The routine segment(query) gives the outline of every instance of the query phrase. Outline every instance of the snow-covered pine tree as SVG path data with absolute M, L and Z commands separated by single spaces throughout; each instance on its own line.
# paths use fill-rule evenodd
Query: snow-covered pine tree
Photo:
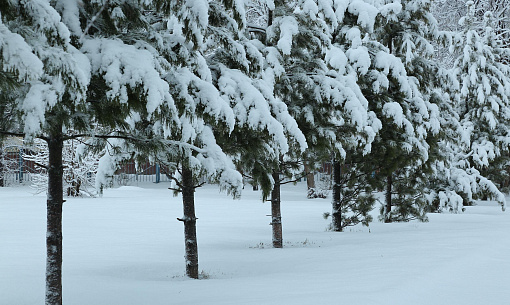
M 278 76 L 275 88 L 277 96 L 284 100 L 310 145 L 307 155 L 328 156 L 334 154 L 339 162 L 344 162 L 349 149 L 358 149 L 366 153 L 370 151 L 370 145 L 379 127 L 379 122 L 373 113 L 368 111 L 368 103 L 357 84 L 356 69 L 349 64 L 349 52 L 359 54 L 358 50 L 349 50 L 351 46 L 343 45 L 338 37 L 342 35 L 342 23 L 349 10 L 355 15 L 360 14 L 360 19 L 353 22 L 369 23 L 358 9 L 360 4 L 347 1 L 325 2 L 307 1 L 285 2 L 275 2 L 272 25 L 268 29 L 268 45 L 274 45 L 280 59 L 282 71 Z M 338 205 L 334 203 L 335 217 L 341 217 Z M 360 32 L 356 40 L 356 32 L 351 32 L 351 38 L 357 41 L 361 39 Z M 360 44 L 355 44 L 352 49 L 358 48 Z
M 375 172 L 380 184 L 385 190 L 385 202 L 381 210 L 381 218 L 386 222 L 397 220 L 405 220 L 415 217 L 425 219 L 424 210 L 420 207 L 421 190 L 415 190 L 411 177 L 423 175 L 423 167 L 429 158 L 429 144 L 426 139 L 439 131 L 437 107 L 429 102 L 428 94 L 434 84 L 426 81 L 430 72 L 428 59 L 433 51 L 430 40 L 436 30 L 435 21 L 429 11 L 430 2 L 426 1 L 403 1 L 399 3 L 388 3 L 379 7 L 380 19 L 372 37 L 373 55 L 373 65 L 370 72 L 360 78 L 363 91 L 370 104 L 370 110 L 374 111 L 382 122 L 382 128 L 373 144 L 372 153 L 368 159 L 372 166 L 371 173 Z
M 233 157 L 243 170 L 247 169 L 258 184 L 262 185 L 263 193 L 267 194 L 268 186 L 278 185 L 280 178 L 279 170 L 274 171 L 271 176 L 267 169 L 279 163 L 280 158 L 292 148 L 291 142 L 295 142 L 299 151 L 306 147 L 305 139 L 294 120 L 290 115 L 284 103 L 274 96 L 274 81 L 280 67 L 279 62 L 275 61 L 273 49 L 268 49 L 267 45 L 259 40 L 248 40 L 245 36 L 246 32 L 246 19 L 243 5 L 242 12 L 239 7 L 233 7 L 234 11 L 239 10 L 239 18 L 228 18 L 225 13 L 217 9 L 211 9 L 211 16 L 215 16 L 208 27 L 209 40 L 206 46 L 209 54 L 208 64 L 212 71 L 213 82 L 221 95 L 230 105 L 234 112 L 236 123 L 235 128 L 229 132 L 223 132 L 225 136 L 218 137 L 220 145 Z M 280 216 L 272 217 L 273 228 L 281 224 Z M 273 240 L 281 240 L 281 230 L 275 230 Z M 217 134 L 223 131 L 215 128 Z M 249 158 L 255 161 L 248 164 Z M 217 44 L 223 45 L 219 50 Z M 238 146 L 244 142 L 242 149 Z M 227 28 L 231 32 L 224 32 Z M 272 213 L 279 215 L 279 211 Z M 272 168 L 278 170 L 278 166 Z
M 22 86 L 18 92 L 22 95 L 17 108 L 22 114 L 22 135 L 30 139 L 38 137 L 47 141 L 49 146 L 49 165 L 47 211 L 47 225 L 48 231 L 46 235 L 47 253 L 46 294 L 46 304 L 62 304 L 62 298 L 62 203 L 62 148 L 65 135 L 63 129 L 73 126 L 82 127 L 89 118 L 85 115 L 76 115 L 86 103 L 85 95 L 90 73 L 88 62 L 85 58 L 71 43 L 68 29 L 61 21 L 60 15 L 48 1 L 36 0 L 32 1 L 3 1 L 0 12 L 2 20 L 0 25 L 2 54 L 0 58 L 2 70 L 15 73 Z
M 337 2 L 336 15 L 340 16 L 338 24 L 334 29 L 332 43 L 335 48 L 345 52 L 346 70 L 353 81 L 360 87 L 355 91 L 361 91 L 362 101 L 368 115 L 367 126 L 354 133 L 350 130 L 340 130 L 342 141 L 349 144 L 344 146 L 345 151 L 342 155 L 337 154 L 333 160 L 333 184 L 332 217 L 331 229 L 335 231 L 343 231 L 345 227 L 359 224 L 367 225 L 373 219 L 368 213 L 372 210 L 375 200 L 372 193 L 373 189 L 374 173 L 373 166 L 366 162 L 367 155 L 372 151 L 372 144 L 381 127 L 381 122 L 373 111 L 369 110 L 370 102 L 363 93 L 364 81 L 367 77 L 375 72 L 374 59 L 372 55 L 378 52 L 379 43 L 373 40 L 375 30 L 380 24 L 381 20 L 398 12 L 401 7 L 390 3 L 381 10 L 378 4 L 367 1 L 354 1 L 350 2 Z
M 434 70 L 432 82 L 436 83 L 435 88 L 430 95 L 430 99 L 439 107 L 440 132 L 428 142 L 430 146 L 428 166 L 429 173 L 426 177 L 425 183 L 423 183 L 427 199 L 431 211 L 444 211 L 457 213 L 463 211 L 463 206 L 471 204 L 475 198 L 480 198 L 490 193 L 496 198 L 502 198 L 495 185 L 468 162 L 469 154 L 466 149 L 465 131 L 460 121 L 458 109 L 458 95 L 460 91 L 458 76 L 458 70 L 445 68 L 443 64 L 438 64 Z M 463 51 L 460 48 L 451 54 L 459 54 Z M 457 39 L 458 44 L 463 39 Z
M 225 153 L 222 147 L 236 135 L 240 136 L 239 128 L 251 135 L 261 135 L 261 149 L 268 151 L 285 151 L 288 147 L 286 134 L 300 137 L 300 131 L 282 103 L 274 98 L 270 84 L 262 78 L 264 59 L 257 46 L 244 37 L 245 15 L 243 2 L 224 3 L 219 1 L 189 1 L 184 4 L 161 1 L 154 4 L 146 17 L 150 18 L 147 30 L 150 41 L 136 42 L 152 54 L 164 74 L 174 106 L 138 120 L 142 125 L 135 126 L 131 132 L 138 132 L 129 138 L 118 139 L 116 145 L 118 154 L 107 154 L 102 158 L 97 183 L 104 183 L 101 177 L 111 175 L 115 169 L 114 165 L 119 159 L 133 157 L 125 151 L 134 151 L 137 156 L 148 156 L 166 165 L 169 169 L 168 175 L 174 180 L 173 190 L 182 193 L 184 216 L 180 219 L 185 225 L 186 272 L 189 277 L 198 278 L 198 251 L 196 239 L 196 218 L 194 208 L 194 191 L 204 180 L 218 182 L 221 188 L 238 195 L 242 185 L 242 180 L 231 159 Z
M 510 54 L 509 49 L 502 48 L 501 43 L 497 38 L 492 25 L 492 15 L 489 11 L 484 15 L 485 29 L 483 35 L 479 35 L 473 25 L 475 20 L 474 2 L 468 2 L 467 15 L 461 19 L 461 23 L 465 28 L 456 44 L 460 54 L 454 64 L 454 69 L 459 81 L 459 90 L 456 96 L 459 118 L 463 131 L 462 137 L 466 159 L 465 168 L 469 168 L 473 171 L 484 171 L 490 175 L 487 169 L 504 170 L 508 165 L 510 110 L 510 84 L 509 80 L 510 70 L 504 59 Z M 504 209 L 505 201 L 503 194 L 488 180 L 480 186 L 479 191 L 498 201 Z
M 272 83 L 263 77 L 268 70 L 264 70 L 265 62 L 263 50 L 257 41 L 247 40 L 245 8 L 242 0 L 235 3 L 223 3 L 219 1 L 210 1 L 208 13 L 209 22 L 205 28 L 203 35 L 207 38 L 199 49 L 200 55 L 207 54 L 206 67 L 210 72 L 194 70 L 204 81 L 211 82 L 216 91 L 211 90 L 209 100 L 203 100 L 199 95 L 192 95 L 182 104 L 204 102 L 205 110 L 198 106 L 194 113 L 185 113 L 185 120 L 192 116 L 199 117 L 207 127 L 213 129 L 217 138 L 216 153 L 209 153 L 208 159 L 226 157 L 223 150 L 237 160 L 240 153 L 246 153 L 239 150 L 239 145 L 245 142 L 244 148 L 248 154 L 260 150 L 266 157 L 265 162 L 271 163 L 280 153 L 288 150 L 287 136 L 303 137 L 282 103 L 273 96 Z M 199 177 L 205 173 L 210 176 L 220 174 L 224 177 L 219 179 L 220 187 L 225 188 L 227 182 L 224 178 L 228 168 L 231 184 L 227 187 L 237 194 L 240 190 L 241 182 L 239 173 L 233 171 L 233 163 L 229 159 L 207 165 L 205 160 L 198 166 L 189 167 L 183 163 L 181 174 L 181 185 L 176 182 L 183 195 L 187 194 L 188 202 L 192 201 L 192 193 L 198 184 L 196 178 L 191 185 L 189 170 L 193 170 L 194 177 Z M 216 138 L 208 132 L 203 139 L 184 139 L 207 149 L 214 148 L 206 143 Z M 189 205 L 185 203 L 185 214 L 183 220 L 185 224 L 185 232 L 194 231 L 194 214 L 186 215 Z M 226 107 L 224 114 L 211 112 L 211 107 L 219 106 Z M 198 266 L 192 266 L 194 271 L 198 273 Z M 182 97 L 182 90 L 175 94 Z M 217 101 L 216 93 L 223 102 Z M 192 230 L 188 227 L 188 223 L 193 226 Z M 188 109 L 196 108 L 191 104 Z M 232 117 L 227 110 L 232 110 Z M 207 156 L 202 153 L 198 156 Z
M 165 111 L 171 112 L 175 107 L 168 91 L 168 83 L 163 80 L 160 73 L 162 69 L 142 42 L 134 37 L 147 39 L 146 23 L 140 18 L 142 9 L 149 1 L 98 1 L 64 0 L 51 1 L 44 0 L 22 1 L 13 0 L 1 2 L 0 44 L 1 52 L 0 65 L 3 72 L 13 73 L 22 86 L 17 91 L 21 97 L 16 100 L 21 129 L 0 131 L 4 134 L 18 134 L 29 139 L 40 138 L 48 142 L 48 214 L 46 292 L 46 304 L 62 304 L 62 232 L 63 176 L 62 151 L 65 140 L 83 136 L 94 136 L 98 138 L 126 137 L 126 131 L 140 122 L 140 118 Z M 108 130 L 109 134 L 97 135 L 98 125 Z M 172 119 L 176 116 L 168 115 Z
M 221 146 L 234 160 L 238 169 L 255 184 L 260 185 L 263 193 L 263 199 L 276 194 L 272 189 L 278 189 L 277 185 L 280 181 L 280 159 L 294 147 L 300 152 L 306 146 L 306 142 L 296 123 L 289 113 L 285 104 L 274 95 L 274 81 L 283 70 L 279 63 L 277 49 L 268 45 L 265 36 L 265 25 L 256 29 L 261 35 L 250 41 L 243 36 L 254 29 L 243 30 L 242 36 L 234 35 L 239 40 L 225 39 L 224 29 L 233 28 L 224 24 L 212 24 L 212 33 L 228 44 L 221 49 L 217 49 L 213 43 L 214 51 L 208 60 L 213 72 L 213 80 L 223 97 L 229 101 L 236 117 L 236 127 L 231 131 L 215 128 L 215 133 Z M 272 221 L 274 232 L 272 240 L 281 245 L 281 217 L 279 211 L 273 210 L 279 206 L 276 200 L 272 200 L 273 214 Z M 264 0 L 258 4 L 265 6 Z M 229 19 L 224 18 L 223 23 Z

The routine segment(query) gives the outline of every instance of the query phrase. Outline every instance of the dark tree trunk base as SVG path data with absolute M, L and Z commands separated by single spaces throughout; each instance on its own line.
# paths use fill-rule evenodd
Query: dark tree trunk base
M 385 201 L 384 221 L 385 223 L 389 223 L 392 222 L 391 218 L 392 198 L 392 183 L 393 183 L 392 179 L 392 175 L 391 174 L 387 176 L 387 187 L 385 196 L 386 202 Z
M 332 205 L 332 230 L 335 231 L 340 232 L 343 230 L 342 223 L 342 217 L 341 194 L 340 190 L 341 186 L 341 165 L 339 161 L 335 160 L 333 162 L 333 187 L 332 198 L 333 196 Z
M 276 172 L 272 174 L 274 180 L 274 184 L 273 189 L 271 193 L 271 215 L 272 219 L 271 223 L 272 227 L 272 242 L 274 248 L 283 248 L 282 226 L 281 215 L 281 210 L 280 187 L 281 189 L 279 173 Z
M 198 252 L 196 232 L 196 220 L 194 202 L 194 187 L 192 170 L 186 166 L 183 166 L 182 173 L 182 187 L 183 209 L 184 215 L 183 219 L 178 220 L 183 221 L 184 225 L 185 248 L 186 270 L 186 275 L 191 278 L 198 279 L 199 277 L 198 262 Z

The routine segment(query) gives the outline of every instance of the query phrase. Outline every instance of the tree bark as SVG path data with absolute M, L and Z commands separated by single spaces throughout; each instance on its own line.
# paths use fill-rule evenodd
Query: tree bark
M 308 190 L 316 188 L 315 187 L 315 183 L 314 174 L 311 170 L 311 168 L 309 162 L 310 161 L 305 161 L 304 164 L 304 168 L 306 173 L 307 187 Z
M 58 305 L 62 304 L 62 218 L 63 196 L 63 170 L 62 157 L 63 143 L 62 126 L 57 124 L 49 138 L 48 143 L 49 157 L 48 180 L 47 205 L 47 229 L 46 242 L 47 252 L 46 275 L 46 305 Z
M 272 227 L 272 240 L 274 248 L 282 248 L 283 246 L 282 228 L 281 213 L 281 195 L 280 188 L 281 190 L 280 177 L 280 173 L 277 169 L 272 175 L 274 182 L 273 190 L 271 192 L 271 213 L 272 219 L 271 223 Z
M 332 230 L 340 232 L 343 230 L 342 225 L 342 217 L 341 194 L 341 165 L 338 160 L 333 160 L 333 191 L 332 198 L 333 196 L 332 205 Z
M 392 206 L 392 182 L 393 184 L 392 178 L 392 174 L 387 175 L 387 181 L 385 198 L 386 200 L 385 205 L 384 218 L 384 222 L 386 223 L 390 223 L 391 221 L 390 215 Z
M 5 173 L 4 156 L 3 147 L 2 149 L 2 145 L 0 142 L 0 187 L 4 187 L 5 185 L 4 175 Z
M 183 166 L 181 178 L 182 178 L 182 187 L 183 209 L 184 214 L 183 219 L 178 220 L 183 221 L 184 225 L 185 248 L 186 268 L 186 275 L 191 278 L 198 279 L 199 275 L 198 266 L 198 253 L 196 231 L 196 220 L 194 202 L 194 187 L 192 170 L 188 166 Z

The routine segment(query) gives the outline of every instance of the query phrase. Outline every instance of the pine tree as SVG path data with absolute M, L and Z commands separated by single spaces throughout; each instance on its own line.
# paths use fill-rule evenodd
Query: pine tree
M 509 66 L 505 63 L 504 58 L 510 54 L 507 49 L 501 47 L 501 43 L 497 38 L 492 27 L 492 16 L 489 12 L 484 15 L 485 31 L 481 37 L 473 26 L 475 22 L 474 7 L 473 2 L 468 2 L 467 15 L 461 19 L 461 23 L 465 28 L 457 43 L 460 55 L 454 63 L 454 70 L 459 80 L 459 92 L 456 97 L 458 104 L 457 109 L 463 132 L 462 137 L 464 144 L 464 149 L 468 162 L 465 167 L 491 175 L 487 169 L 504 170 L 508 163 L 508 136 L 510 83 L 508 79 L 510 72 Z M 481 191 L 499 201 L 503 208 L 505 203 L 504 197 L 492 183 L 483 186 Z
M 429 155 L 430 144 L 432 137 L 439 132 L 437 106 L 430 103 L 430 93 L 435 85 L 430 80 L 431 68 L 429 58 L 434 53 L 430 40 L 437 37 L 435 20 L 429 12 L 431 3 L 424 1 L 402 1 L 401 4 L 390 2 L 378 8 L 380 12 L 374 32 L 371 36 L 372 60 L 370 71 L 359 79 L 370 108 L 382 122 L 382 128 L 372 145 L 372 153 L 365 168 L 369 169 L 369 173 L 375 173 L 378 181 L 373 187 L 385 190 L 385 201 L 381 211 L 381 219 L 387 222 L 398 220 L 407 220 L 416 217 L 424 219 L 424 195 L 422 189 L 416 190 L 413 183 L 424 176 Z
M 276 46 L 284 73 L 280 74 L 275 86 L 277 95 L 284 100 L 310 145 L 307 156 L 319 156 L 329 158 L 333 154 L 338 161 L 344 163 L 348 150 L 359 150 L 365 153 L 370 152 L 370 145 L 379 127 L 379 122 L 373 113 L 368 111 L 368 103 L 357 84 L 356 68 L 348 62 L 350 54 L 354 57 L 362 52 L 362 48 L 355 50 L 359 44 L 353 46 L 343 43 L 342 39 L 345 35 L 342 26 L 349 9 L 354 12 L 358 3 L 351 4 L 347 1 L 341 1 L 328 3 L 311 1 L 300 1 L 296 2 L 277 2 L 274 11 L 274 22 L 268 30 L 269 44 Z M 361 33 L 350 32 L 355 36 L 361 39 Z M 362 23 L 366 21 L 361 16 L 358 22 Z M 341 217 L 339 212 L 332 217 Z
M 23 1 L 19 2 L 7 2 L 1 7 L 2 22 L 1 26 L 3 54 L 1 60 L 2 71 L 14 72 L 23 86 L 18 109 L 22 110 L 23 134 L 30 139 L 36 136 L 46 140 L 49 146 L 49 156 L 47 234 L 46 304 L 62 304 L 62 284 L 61 280 L 62 252 L 62 148 L 64 137 L 63 128 L 83 123 L 84 116 L 73 116 L 81 105 L 85 105 L 85 95 L 89 72 L 83 56 L 70 43 L 69 32 L 61 20 L 59 15 L 47 1 Z
M 65 140 L 86 136 L 102 138 L 125 136 L 127 130 L 138 123 L 140 118 L 172 105 L 167 83 L 160 76 L 160 67 L 152 60 L 152 56 L 141 41 L 137 46 L 135 37 L 146 37 L 145 24 L 140 16 L 142 7 L 137 1 L 55 1 L 36 0 L 2 2 L 0 31 L 2 54 L 0 59 L 2 71 L 14 74 L 21 86 L 17 91 L 17 117 L 21 118 L 18 129 L 2 130 L 2 134 L 14 134 L 26 137 L 29 141 L 35 138 L 44 139 L 48 144 L 48 191 L 46 304 L 62 304 L 62 238 L 63 174 L 62 153 Z M 115 132 L 102 135 L 96 134 L 98 124 Z
M 103 156 L 98 171 L 97 185 L 108 184 L 102 177 L 111 176 L 119 160 L 133 157 L 128 151 L 133 151 L 136 158 L 149 156 L 153 160 L 166 165 L 169 177 L 174 181 L 173 190 L 182 193 L 184 216 L 178 219 L 185 225 L 186 272 L 189 277 L 198 278 L 198 251 L 196 235 L 196 218 L 194 206 L 194 191 L 205 182 L 214 182 L 235 196 L 239 195 L 242 184 L 241 175 L 236 171 L 232 160 L 240 151 L 232 145 L 237 137 L 241 140 L 254 139 L 248 151 L 260 148 L 266 151 L 283 151 L 288 149 L 287 134 L 299 136 L 300 132 L 282 103 L 274 98 L 271 86 L 263 79 L 264 58 L 257 44 L 250 41 L 244 36 L 245 14 L 242 2 L 226 3 L 215 1 L 204 1 L 201 5 L 183 6 L 178 3 L 173 4 L 162 1 L 152 8 L 147 29 L 150 39 L 146 44 L 146 49 L 152 53 L 165 75 L 173 105 L 149 116 L 143 116 L 136 122 L 129 138 L 118 138 L 113 149 L 114 153 Z M 254 143 L 262 144 L 255 147 Z

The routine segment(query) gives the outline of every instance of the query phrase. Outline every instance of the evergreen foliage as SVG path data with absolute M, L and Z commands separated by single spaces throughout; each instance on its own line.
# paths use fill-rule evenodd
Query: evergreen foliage
M 363 80 L 365 95 L 370 102 L 370 107 L 382 121 L 382 128 L 374 142 L 370 162 L 375 162 L 372 171 L 376 171 L 379 178 L 379 188 L 384 187 L 386 195 L 381 217 L 385 222 L 408 220 L 416 217 L 425 220 L 423 185 L 416 182 L 425 180 L 427 163 L 431 162 L 429 153 L 430 147 L 440 129 L 437 106 L 429 101 L 436 84 L 433 78 L 434 66 L 431 60 L 434 51 L 430 41 L 438 37 L 436 21 L 430 13 L 430 1 L 402 1 L 399 10 L 395 9 L 393 14 L 386 14 L 385 6 L 381 7 L 380 25 L 372 36 L 382 44 L 373 43 L 376 49 L 374 72 L 367 74 Z M 381 73 L 389 69 L 393 71 L 386 75 Z
M 461 19 L 461 24 L 465 27 L 457 41 L 457 46 L 459 55 L 454 64 L 454 70 L 459 81 L 459 93 L 455 96 L 458 104 L 457 110 L 462 128 L 463 149 L 467 157 L 466 167 L 471 167 L 475 170 L 480 171 L 486 178 L 491 179 L 497 178 L 496 172 L 503 173 L 509 165 L 508 161 L 509 133 L 508 126 L 510 117 L 508 112 L 510 91 L 510 83 L 508 79 L 510 72 L 509 66 L 505 62 L 504 58 L 510 55 L 508 49 L 502 48 L 501 43 L 494 32 L 492 15 L 489 11 L 484 15 L 485 31 L 480 36 L 474 27 L 475 17 L 474 3 L 468 2 L 467 15 Z M 504 197 L 491 182 L 489 185 L 483 185 L 479 192 L 483 192 L 498 201 L 504 207 Z

